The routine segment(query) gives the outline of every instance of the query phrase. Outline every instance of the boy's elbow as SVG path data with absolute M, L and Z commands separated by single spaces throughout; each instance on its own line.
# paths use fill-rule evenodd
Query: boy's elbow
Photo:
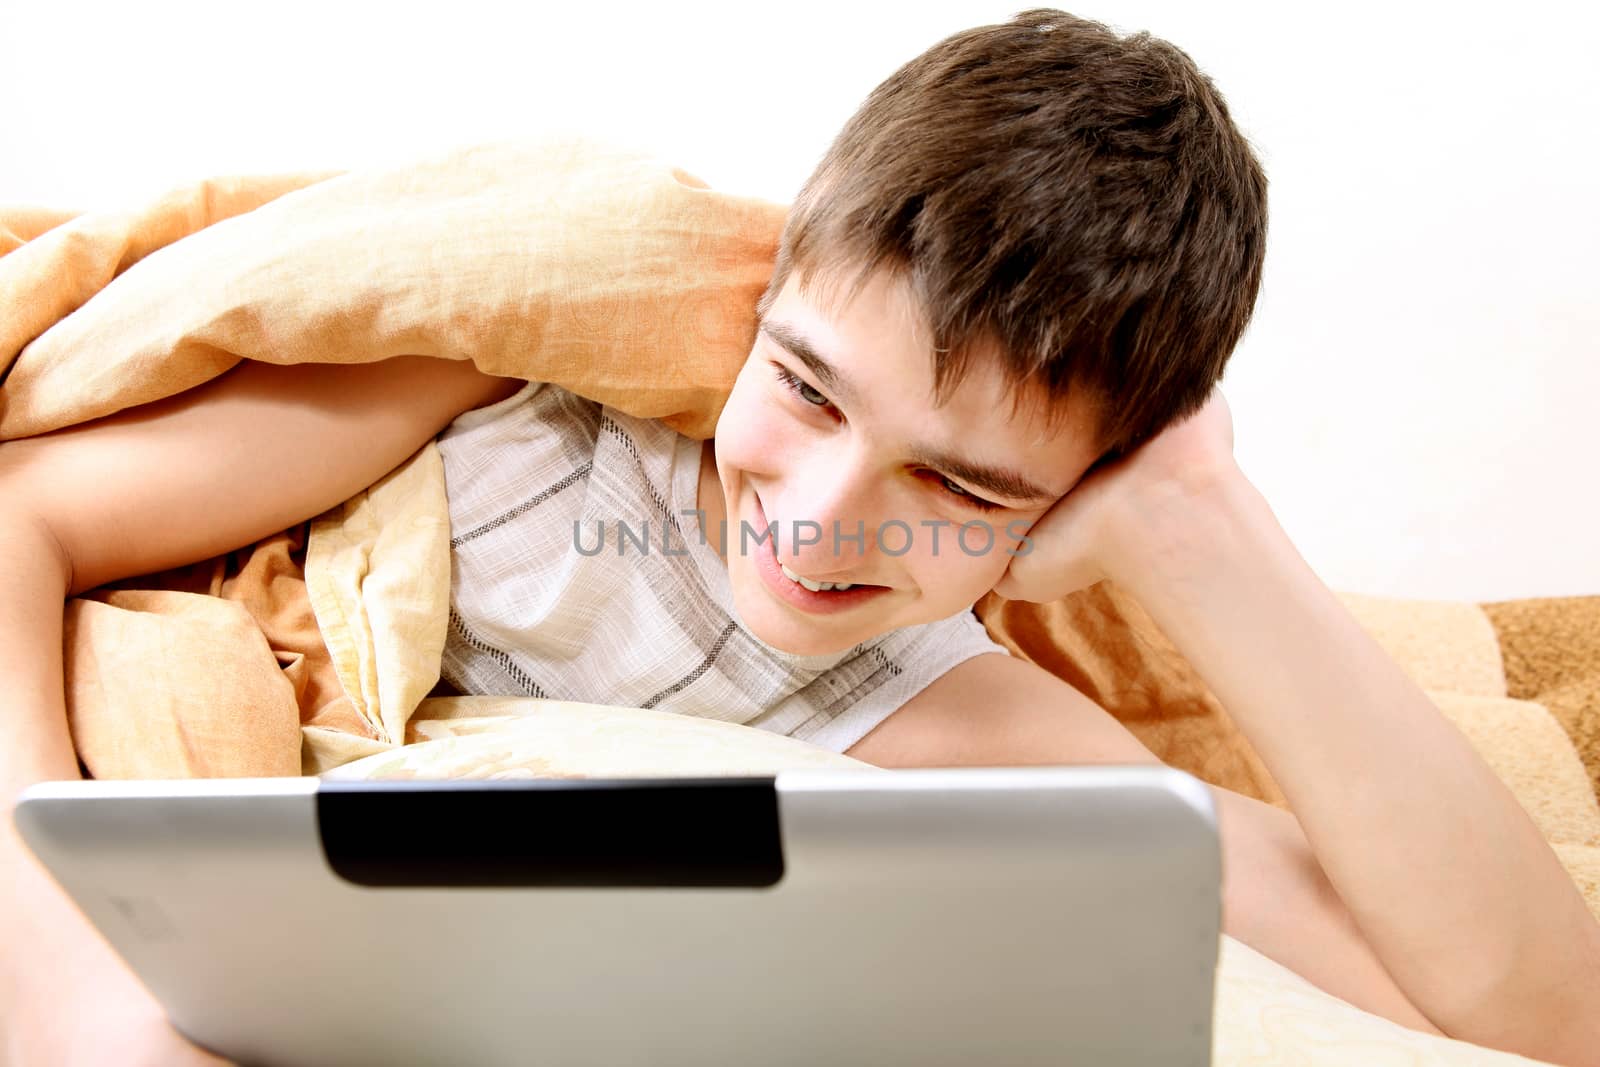
M 1561 1067 L 1600 1067 L 1600 1005 L 1586 1005 L 1575 1015 L 1564 1008 L 1532 1013 L 1515 1013 L 1514 1019 L 1502 1010 L 1501 1015 L 1509 1025 L 1499 1030 L 1486 1030 L 1482 1018 L 1469 1029 L 1446 1028 L 1445 1036 L 1493 1049 L 1512 1053 Z
M 1532 981 L 1525 976 L 1505 978 L 1499 990 L 1474 1007 L 1444 1021 L 1447 1036 L 1566 1067 L 1600 1067 L 1600 922 L 1594 922 L 1575 940 L 1585 948 L 1574 973 L 1553 974 L 1546 965 Z
M 7 496 L 4 479 L 0 477 L 0 541 L 7 555 L 14 559 L 25 559 L 42 579 L 46 574 L 53 580 L 58 580 L 64 595 L 72 586 L 73 568 L 71 557 L 48 521 L 27 506 L 25 500 L 19 496 Z

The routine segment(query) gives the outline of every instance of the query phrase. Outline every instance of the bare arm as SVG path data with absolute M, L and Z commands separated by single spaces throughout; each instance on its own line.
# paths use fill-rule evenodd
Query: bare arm
M 62 652 L 63 599 L 111 580 L 180 565 L 238 548 L 325 510 L 383 476 L 462 411 L 509 394 L 521 383 L 482 375 L 469 365 L 409 357 L 359 367 L 244 365 L 213 382 L 172 399 L 53 434 L 0 444 L 0 725 L 7 743 L 0 746 L 0 872 L 0 1063 L 110 1062 L 138 1062 L 129 1035 L 165 1026 L 158 1008 L 34 860 L 16 833 L 11 814 L 17 792 L 33 782 L 80 775 L 65 721 Z M 148 1062 L 180 1063 L 181 1048 L 160 1048 Z
M 1450 1036 L 1569 1065 L 1600 1065 L 1600 924 L 1530 817 L 1459 732 L 1365 631 L 1305 563 L 1254 486 L 1235 467 L 1215 479 L 1148 498 L 1118 528 L 1149 531 L 1140 566 L 1116 575 L 1202 676 L 1250 740 L 1283 790 L 1324 870 L 1372 947 L 1413 1003 Z
M 1121 723 L 1076 689 L 1028 661 L 1000 655 L 979 655 L 947 672 L 849 749 L 845 754 L 881 766 L 1007 766 L 1097 764 L 1160 764 L 1160 760 Z M 1424 1033 L 1442 1033 L 1407 999 L 1369 945 L 1323 871 L 1293 814 L 1214 785 L 1222 850 L 1222 931 L 1355 1006 Z
M 43 525 L 9 508 L 0 511 L 0 676 L 6 680 L 1 708 L 7 742 L 0 746 L 0 779 L 6 796 L 0 830 L 0 1063 L 21 1066 L 40 1063 L 87 1064 L 119 1048 L 122 1062 L 149 1065 L 162 1059 L 184 1066 L 219 1063 L 178 1043 L 154 1002 L 33 859 L 17 833 L 10 814 L 16 792 L 34 780 L 77 777 L 78 769 L 64 722 L 61 667 L 62 604 L 70 570 L 51 534 Z
M 205 385 L 172 398 L 51 434 L 0 444 L 0 501 L 43 520 L 59 541 L 71 568 L 71 594 L 120 578 L 163 570 L 241 547 L 331 508 L 392 470 L 463 411 L 510 394 L 523 383 L 485 375 L 467 363 L 419 357 L 400 357 L 374 364 L 277 366 L 248 362 Z
M 1304 562 L 1233 455 L 1232 411 L 1216 385 L 1201 406 L 1134 450 L 1091 471 L 1030 526 L 1028 552 L 1015 554 L 995 589 L 1004 596 L 1044 603 L 1108 577 L 1133 595 L 1221 700 L 1278 781 L 1323 871 L 1366 941 L 1409 1001 L 1447 1036 L 1571 1065 L 1600 1065 L 1600 928 L 1572 880 L 1512 793 Z

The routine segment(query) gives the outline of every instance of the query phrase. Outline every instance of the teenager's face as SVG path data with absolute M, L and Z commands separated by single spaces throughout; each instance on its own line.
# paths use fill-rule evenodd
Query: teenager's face
M 939 620 L 969 608 L 1000 579 L 1026 531 L 1093 464 L 1091 414 L 1076 397 L 1056 431 L 1048 433 L 1039 403 L 1027 403 L 1011 416 L 1012 399 L 993 360 L 978 360 L 943 407 L 934 405 L 931 344 L 915 301 L 900 276 L 878 273 L 851 303 L 822 308 L 815 290 L 803 297 L 792 274 L 763 323 L 714 433 L 716 472 L 726 504 L 726 556 L 734 601 L 745 624 L 766 643 L 799 655 L 838 652 L 897 628 Z M 814 582 L 854 583 L 851 590 L 811 592 L 781 574 L 779 564 Z M 717 539 L 715 500 L 708 509 L 712 545 Z M 757 543 L 754 534 L 775 523 L 776 537 Z

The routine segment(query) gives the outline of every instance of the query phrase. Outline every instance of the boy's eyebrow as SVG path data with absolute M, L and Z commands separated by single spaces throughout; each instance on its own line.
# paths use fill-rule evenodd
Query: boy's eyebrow
M 979 489 L 1011 500 L 1038 503 L 1053 502 L 1062 496 L 1034 483 L 1015 470 L 983 464 L 934 448 L 914 446 L 911 453 L 912 462 L 934 467 Z M 758 325 L 759 330 L 805 364 L 830 393 L 849 402 L 858 396 L 857 391 L 827 359 L 819 353 L 807 338 L 789 323 L 763 318 Z
M 823 356 L 815 348 L 807 337 L 789 323 L 765 318 L 759 322 L 759 329 L 792 355 L 801 360 L 833 395 L 848 402 L 858 399 L 858 393 L 843 375 Z
M 1061 495 L 1038 486 L 1013 469 L 977 464 L 958 456 L 917 446 L 912 450 L 911 457 L 913 462 L 936 468 L 973 485 L 979 489 L 1005 498 L 1032 503 L 1052 503 Z

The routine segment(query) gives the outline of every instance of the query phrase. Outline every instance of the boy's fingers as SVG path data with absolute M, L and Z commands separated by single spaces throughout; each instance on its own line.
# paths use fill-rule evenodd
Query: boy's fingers
M 1033 525 L 1028 534 L 1027 552 L 1014 555 L 994 591 L 1007 599 L 1037 602 L 1048 602 L 1094 584 L 1104 577 L 1083 540 L 1079 506 L 1065 499 Z
M 1050 576 L 1049 581 L 1018 579 L 1009 568 L 993 590 L 1004 599 L 1044 603 L 1048 603 L 1090 586 L 1101 580 L 1101 576 L 1090 567 L 1078 567 L 1065 570 Z

